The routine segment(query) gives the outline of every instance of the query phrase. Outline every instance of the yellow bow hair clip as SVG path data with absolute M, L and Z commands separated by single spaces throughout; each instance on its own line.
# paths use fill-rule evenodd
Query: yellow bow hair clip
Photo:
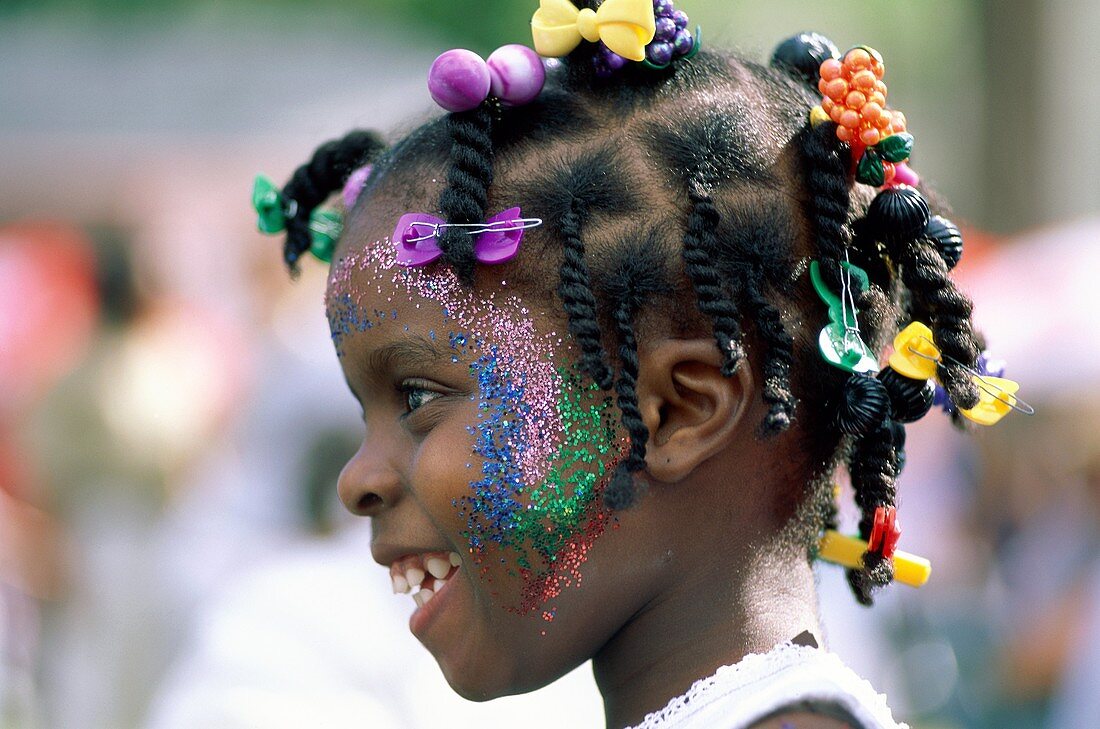
M 656 30 L 652 0 L 607 0 L 597 10 L 579 9 L 568 0 L 540 0 L 540 7 L 534 14 L 531 22 L 534 48 L 540 56 L 554 58 L 567 55 L 584 40 L 591 42 L 602 41 L 613 52 L 630 60 L 639 62 L 645 60 L 645 47 L 653 40 Z

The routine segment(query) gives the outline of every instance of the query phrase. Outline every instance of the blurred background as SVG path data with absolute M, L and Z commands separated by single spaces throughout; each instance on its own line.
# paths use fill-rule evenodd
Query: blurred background
M 450 696 L 430 659 L 403 629 L 411 601 L 390 596 L 387 578 L 370 560 L 364 528 L 335 507 L 335 477 L 361 436 L 355 404 L 342 383 L 322 312 L 323 267 L 309 264 L 293 284 L 282 270 L 278 240 L 258 235 L 248 197 L 255 172 L 283 181 L 321 142 L 361 126 L 397 133 L 433 112 L 423 80 L 435 54 L 460 45 L 486 55 L 504 42 L 528 42 L 533 0 L 171 0 L 0 0 L 0 727 L 494 726 L 521 716 L 528 726 L 599 726 L 602 712 L 585 668 L 544 692 L 479 706 Z M 916 727 L 1100 727 L 1100 326 L 1092 308 L 1100 303 L 1100 192 L 1091 172 L 1100 162 L 1093 125 L 1100 116 L 1100 92 L 1091 75 L 1100 64 L 1100 3 L 1068 0 L 774 0 L 770 3 L 678 0 L 711 43 L 764 61 L 777 41 L 803 29 L 824 32 L 842 47 L 870 43 L 886 58 L 892 105 L 905 111 L 918 142 L 913 165 L 950 200 L 967 237 L 959 277 L 977 302 L 976 319 L 1038 413 L 963 437 L 937 412 L 910 428 L 909 464 L 900 484 L 905 549 L 933 559 L 933 580 L 919 591 L 894 586 L 871 612 L 854 605 L 838 568 L 821 568 L 822 610 L 833 649 L 889 696 L 896 714 Z

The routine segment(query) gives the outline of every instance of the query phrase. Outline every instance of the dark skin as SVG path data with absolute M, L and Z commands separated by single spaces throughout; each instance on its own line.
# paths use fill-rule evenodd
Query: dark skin
M 794 432 L 761 441 L 754 431 L 764 414 L 755 367 L 745 365 L 730 379 L 720 373 L 722 361 L 711 337 L 676 338 L 659 319 L 642 321 L 638 397 L 641 414 L 651 434 L 641 481 L 649 486 L 633 508 L 616 514 L 619 526 L 596 539 L 582 568 L 583 585 L 566 588 L 556 600 L 557 614 L 552 624 L 504 609 L 516 601 L 523 583 L 503 566 L 479 576 L 452 500 L 469 493 L 472 438 L 467 429 L 477 419 L 478 393 L 468 371 L 470 351 L 456 364 L 441 350 L 436 357 L 397 359 L 386 370 L 371 367 L 377 352 L 426 332 L 453 329 L 440 301 L 395 284 L 392 271 L 363 266 L 340 280 L 340 256 L 384 243 L 399 215 L 436 197 L 438 189 L 410 196 L 408 186 L 392 185 L 357 206 L 336 258 L 330 290 L 354 293 L 363 309 L 397 309 L 396 322 L 347 336 L 340 360 L 350 387 L 364 407 L 366 434 L 362 447 L 340 475 L 339 494 L 349 511 L 373 519 L 373 556 L 384 566 L 405 554 L 437 550 L 458 552 L 464 560 L 438 617 L 420 638 L 434 655 L 452 688 L 469 699 L 484 700 L 540 688 L 591 657 L 609 728 L 633 724 L 687 690 L 694 681 L 751 653 L 761 653 L 806 631 L 820 637 L 813 575 L 802 547 L 781 536 L 791 516 L 788 495 L 805 476 L 790 460 Z M 555 362 L 567 367 L 576 361 L 576 349 L 549 333 L 566 331 L 559 312 L 514 289 L 531 311 L 528 317 Z M 796 726 L 845 726 L 834 719 L 801 710 L 770 717 L 760 727 L 797 719 Z M 479 279 L 503 277 L 506 266 Z M 443 275 L 438 264 L 421 275 Z

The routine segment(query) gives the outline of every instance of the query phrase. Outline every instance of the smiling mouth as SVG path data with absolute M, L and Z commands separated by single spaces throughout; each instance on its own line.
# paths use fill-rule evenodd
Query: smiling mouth
M 394 593 L 411 594 L 418 608 L 422 608 L 442 589 L 458 570 L 462 560 L 457 552 L 428 552 L 419 554 L 405 556 L 393 562 L 390 570 Z

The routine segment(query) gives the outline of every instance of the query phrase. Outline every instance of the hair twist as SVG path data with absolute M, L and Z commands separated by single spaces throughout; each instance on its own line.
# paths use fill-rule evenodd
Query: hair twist
M 794 340 L 784 326 L 780 311 L 766 299 L 759 286 L 764 274 L 758 270 L 747 272 L 741 283 L 749 310 L 753 317 L 759 335 L 764 345 L 762 398 L 770 407 L 761 428 L 762 435 L 769 436 L 784 431 L 790 426 L 794 418 L 796 399 L 791 389 L 790 373 L 794 358 L 793 352 Z
M 439 206 L 448 223 L 458 225 L 484 222 L 488 206 L 488 190 L 493 180 L 492 110 L 487 102 L 477 108 L 467 112 L 453 113 L 447 117 L 447 127 L 452 141 L 450 153 L 450 166 L 447 173 L 447 186 L 441 194 Z M 446 260 L 453 266 L 461 281 L 472 283 L 476 260 L 473 251 L 473 238 L 467 229 L 459 227 L 445 227 L 437 239 Z
M 293 215 L 288 217 L 286 223 L 286 240 L 284 244 L 284 260 L 293 273 L 297 273 L 297 260 L 312 246 L 312 236 L 309 225 L 311 213 L 333 192 L 340 189 L 355 169 L 373 160 L 385 148 L 385 144 L 375 132 L 356 130 L 337 140 L 333 140 L 321 145 L 314 153 L 309 161 L 297 168 L 282 191 L 284 198 L 293 202 Z
M 855 493 L 855 499 L 861 511 L 859 530 L 862 539 L 870 538 L 876 508 L 880 506 L 894 506 L 896 502 L 896 479 L 898 472 L 898 456 L 892 422 L 888 418 L 877 429 L 854 441 L 848 462 L 848 468 Z M 880 553 L 867 551 L 863 554 L 863 570 L 849 570 L 847 576 L 857 600 L 863 605 L 872 605 L 872 592 L 893 580 L 893 564 Z
M 734 373 L 744 355 L 737 306 L 727 293 L 713 259 L 716 254 L 715 238 L 720 219 L 720 215 L 710 195 L 697 183 L 689 185 L 689 199 L 692 205 L 683 242 L 683 256 L 686 270 L 695 292 L 699 310 L 712 321 L 715 340 L 725 359 L 722 368 L 722 375 L 729 377 Z
M 617 466 L 603 497 L 604 503 L 610 509 L 624 509 L 632 505 L 636 496 L 632 474 L 645 469 L 645 455 L 649 432 L 642 419 L 635 390 L 639 368 L 636 338 L 633 327 L 634 308 L 628 300 L 623 300 L 616 305 L 613 315 L 617 335 L 620 343 L 618 350 L 620 366 L 615 385 L 617 404 L 621 414 L 621 421 L 629 434 L 630 447 L 627 455 Z
M 891 253 L 900 268 L 902 280 L 912 295 L 915 307 L 928 312 L 935 342 L 943 356 L 938 366 L 938 376 L 956 406 L 964 409 L 974 407 L 979 399 L 978 389 L 966 368 L 975 369 L 979 352 L 971 322 L 972 303 L 955 286 L 948 276 L 947 265 L 931 242 L 919 239 L 897 247 Z
M 807 124 L 799 139 L 807 197 L 805 206 L 812 228 L 817 250 L 823 258 L 843 260 L 845 248 L 849 245 L 851 236 L 849 226 L 851 180 L 845 155 L 839 147 L 835 133 L 836 125 L 826 121 L 815 128 Z
M 582 224 L 588 213 L 583 199 L 574 198 L 569 211 L 563 215 L 559 223 L 559 230 L 564 239 L 564 254 L 561 266 L 558 292 L 568 319 L 568 329 L 582 350 L 578 366 L 592 378 L 603 391 L 612 388 L 612 377 L 601 340 L 601 333 L 596 313 L 596 300 L 591 287 L 590 274 L 585 258 L 585 246 L 581 236 Z

